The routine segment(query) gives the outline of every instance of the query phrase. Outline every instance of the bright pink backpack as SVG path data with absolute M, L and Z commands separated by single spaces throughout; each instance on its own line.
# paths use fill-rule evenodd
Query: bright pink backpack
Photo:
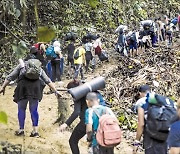
M 119 143 L 120 145 L 121 139 L 121 130 L 119 126 L 117 118 L 107 113 L 107 108 L 106 110 L 106 114 L 103 114 L 101 117 L 95 109 L 94 111 L 99 118 L 99 124 L 96 134 L 96 139 L 99 145 L 103 146 L 104 147 L 114 147 L 118 145 Z

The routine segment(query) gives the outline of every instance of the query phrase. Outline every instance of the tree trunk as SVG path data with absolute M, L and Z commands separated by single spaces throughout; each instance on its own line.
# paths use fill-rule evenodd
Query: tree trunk
M 26 16 L 27 12 L 27 8 L 25 7 L 23 7 L 22 12 L 22 18 L 23 32 L 27 31 L 26 30 L 26 26 L 27 20 Z
M 67 95 L 63 94 L 63 96 L 58 98 L 58 117 L 56 121 L 55 120 L 54 124 L 57 123 L 61 124 L 63 123 L 68 119 L 71 112 L 70 108 L 70 104 L 71 100 Z
M 36 23 L 37 28 L 39 25 L 39 21 L 38 8 L 38 0 L 34 0 L 34 11 Z

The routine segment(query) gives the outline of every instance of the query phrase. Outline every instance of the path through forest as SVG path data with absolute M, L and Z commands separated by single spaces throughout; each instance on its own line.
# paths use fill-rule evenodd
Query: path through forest
M 8 114 L 8 126 L 1 124 L 0 131 L 0 141 L 7 141 L 13 144 L 23 144 L 23 151 L 28 154 L 32 153 L 41 154 L 71 154 L 68 142 L 71 133 L 70 131 L 66 131 L 61 134 L 58 130 L 58 124 L 53 125 L 53 122 L 55 122 L 58 116 L 58 103 L 56 98 L 54 94 L 44 95 L 43 99 L 39 105 L 39 113 L 40 117 L 39 124 L 39 132 L 42 138 L 32 138 L 28 137 L 30 134 L 32 129 L 31 124 L 31 120 L 29 110 L 26 111 L 27 113 L 25 128 L 25 132 L 26 136 L 24 137 L 15 137 L 14 132 L 18 129 L 17 110 L 17 104 L 13 102 L 13 92 L 16 86 L 8 86 L 6 92 L 5 96 L 0 95 L 0 99 L 1 101 L 0 105 L 0 109 Z M 100 75 L 104 76 L 106 74 L 111 71 L 117 66 L 115 61 L 111 58 L 109 63 L 105 62 L 101 64 L 96 70 L 94 74 L 90 73 L 86 76 L 88 80 L 95 77 Z M 123 138 L 123 142 L 119 145 L 118 149 L 115 154 L 127 154 L 132 152 L 132 148 L 128 145 L 131 144 Z M 80 146 L 81 154 L 87 154 L 87 146 L 86 139 L 85 137 L 80 141 Z M 67 85 L 68 80 L 64 80 L 64 85 Z M 44 91 L 48 91 L 48 87 L 46 87 Z M 58 86 L 58 84 L 55 85 Z

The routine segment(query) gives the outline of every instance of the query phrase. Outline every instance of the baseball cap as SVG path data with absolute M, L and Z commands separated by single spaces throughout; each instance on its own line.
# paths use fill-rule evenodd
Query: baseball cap
M 139 92 L 143 92 L 150 91 L 150 89 L 149 85 L 141 85 L 139 88 Z

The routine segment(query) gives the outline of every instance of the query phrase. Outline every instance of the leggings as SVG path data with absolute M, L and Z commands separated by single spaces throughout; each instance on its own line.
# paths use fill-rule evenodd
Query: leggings
M 26 116 L 26 110 L 28 102 L 29 102 L 29 109 L 31 114 L 32 124 L 34 126 L 38 126 L 39 115 L 37 109 L 38 109 L 38 105 L 39 101 L 36 99 L 22 99 L 24 100 L 20 100 L 17 104 L 18 104 L 18 115 L 19 125 L 20 129 L 24 129 L 24 125 Z
M 86 133 L 86 126 L 84 121 L 80 121 L 73 131 L 71 136 L 69 140 L 70 147 L 72 152 L 72 154 L 80 154 L 78 146 L 79 141 Z

